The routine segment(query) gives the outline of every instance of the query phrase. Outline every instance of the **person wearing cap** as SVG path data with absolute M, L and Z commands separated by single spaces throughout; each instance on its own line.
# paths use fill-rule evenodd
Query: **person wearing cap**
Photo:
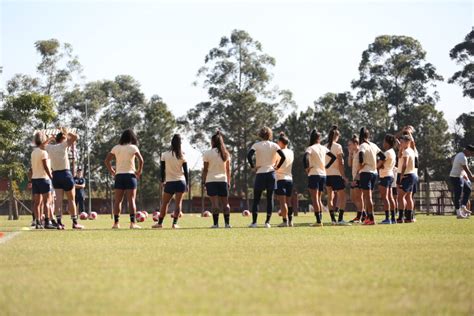
M 463 151 L 456 154 L 453 160 L 452 168 L 450 174 L 450 180 L 453 187 L 453 201 L 456 213 L 458 219 L 465 219 L 470 216 L 471 212 L 467 207 L 471 193 L 471 189 L 468 182 L 466 178 L 472 182 L 473 178 L 473 175 L 468 166 L 468 162 L 467 157 L 471 157 L 474 156 L 474 145 L 468 145 Z M 463 173 L 464 170 L 465 176 Z
M 77 207 L 79 213 L 81 213 L 85 211 L 84 203 L 85 197 L 85 191 L 86 181 L 83 175 L 82 169 L 78 169 L 74 178 L 75 186 L 75 191 L 76 195 L 75 197 L 76 209 Z

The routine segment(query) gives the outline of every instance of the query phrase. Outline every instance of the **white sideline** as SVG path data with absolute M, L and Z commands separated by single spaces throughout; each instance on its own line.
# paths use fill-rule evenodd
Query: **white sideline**
M 0 238 L 0 244 L 3 244 L 7 242 L 15 237 L 21 233 L 18 231 L 10 233 L 9 233 L 4 236 L 5 237 Z

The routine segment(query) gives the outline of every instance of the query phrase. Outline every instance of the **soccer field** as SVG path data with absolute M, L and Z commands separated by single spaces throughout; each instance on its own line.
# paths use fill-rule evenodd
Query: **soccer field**
M 474 314 L 474 233 L 474 220 L 456 220 L 454 216 L 438 217 L 419 215 L 415 224 L 315 228 L 307 225 L 314 220 L 309 214 L 296 217 L 297 228 L 246 229 L 249 219 L 236 214 L 231 219 L 234 229 L 209 230 L 212 219 L 186 215 L 180 220 L 181 230 L 164 229 L 159 231 L 148 229 L 152 224 L 151 218 L 141 225 L 146 229 L 132 231 L 128 229 L 127 216 L 122 216 L 122 230 L 112 232 L 110 216 L 101 215 L 97 221 L 82 221 L 88 229 L 83 231 L 22 231 L 21 227 L 29 225 L 29 217 L 23 216 L 21 221 L 7 221 L 6 217 L 0 217 L 0 231 L 4 232 L 0 240 L 0 315 L 139 314 L 356 314 L 447 314 L 470 315 Z M 166 228 L 172 224 L 169 215 L 165 222 Z M 277 224 L 280 219 L 275 215 L 272 223 Z

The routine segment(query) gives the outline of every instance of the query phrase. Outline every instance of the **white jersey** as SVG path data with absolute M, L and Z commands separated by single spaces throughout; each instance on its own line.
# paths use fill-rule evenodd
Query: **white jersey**
M 184 157 L 184 152 L 182 159 L 177 159 L 173 151 L 165 151 L 161 156 L 161 161 L 165 161 L 165 178 L 166 182 L 181 181 L 185 181 L 184 171 L 182 166 L 186 161 Z
M 43 160 L 48 160 L 48 152 L 38 147 L 36 147 L 32 152 L 31 157 L 32 179 L 49 179 L 49 177 L 44 168 L 43 164 Z
M 46 150 L 51 160 L 51 167 L 53 171 L 69 170 L 70 166 L 68 154 L 68 145 L 66 140 L 62 142 L 57 144 L 50 144 L 46 146 Z
M 308 175 L 310 176 L 315 175 L 326 176 L 326 170 L 325 166 L 326 156 L 328 152 L 330 152 L 328 148 L 320 144 L 316 144 L 307 148 L 305 152 L 309 154 L 309 166 L 310 170 Z
M 415 153 L 413 149 L 412 148 L 408 148 L 403 151 L 402 157 L 403 158 L 407 158 L 407 162 L 406 167 L 404 174 L 415 174 L 416 170 L 415 169 Z M 402 162 L 402 165 L 399 166 L 400 172 L 402 172 L 403 165 L 403 159 L 402 159 L 401 164 Z
M 116 174 L 132 174 L 136 172 L 135 163 L 135 154 L 140 152 L 136 145 L 128 144 L 124 145 L 117 145 L 112 148 L 111 153 L 115 155 L 116 163 Z
M 394 177 L 394 170 L 396 162 L 396 154 L 394 150 L 392 149 L 388 149 L 384 154 L 386 158 L 384 162 L 383 163 L 383 168 L 379 170 L 379 177 L 381 178 L 390 177 Z
M 293 151 L 287 148 L 281 150 L 284 154 L 286 158 L 281 167 L 277 170 L 276 169 L 276 174 L 277 180 L 292 180 L 292 167 L 294 160 L 294 155 Z M 278 161 L 277 164 L 278 166 Z
M 271 141 L 261 141 L 252 145 L 251 149 L 255 150 L 256 160 L 257 173 L 266 173 L 274 171 L 274 165 L 277 159 L 277 152 L 281 149 L 277 144 Z
M 359 152 L 363 153 L 363 163 L 364 165 L 360 172 L 363 173 L 361 172 L 377 173 L 377 154 L 381 152 L 381 149 L 375 144 L 371 142 L 365 142 L 360 145 Z
M 464 166 L 467 166 L 468 161 L 467 158 L 463 152 L 456 154 L 453 161 L 452 168 L 450 173 L 450 177 L 461 177 L 464 170 L 463 169 Z
M 326 171 L 327 176 L 341 176 L 339 169 L 339 165 L 337 159 Z M 342 154 L 343 156 L 343 149 L 341 145 L 337 143 L 333 143 L 329 151 L 337 157 Z M 330 157 L 326 156 L 326 164 L 330 162 Z
M 211 182 L 227 182 L 226 162 L 224 161 L 219 153 L 217 148 L 213 148 L 204 152 L 203 157 L 203 162 L 208 163 L 208 170 L 207 175 L 205 179 L 206 183 Z M 227 159 L 230 160 L 230 157 Z

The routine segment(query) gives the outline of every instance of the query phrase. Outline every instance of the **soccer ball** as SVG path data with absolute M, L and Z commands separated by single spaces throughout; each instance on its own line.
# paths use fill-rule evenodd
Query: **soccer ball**
M 89 216 L 89 220 L 94 220 L 96 219 L 98 215 L 97 212 L 91 212 Z
M 88 218 L 88 214 L 85 212 L 81 212 L 79 217 L 80 217 L 81 220 L 87 220 Z
M 144 210 L 144 211 L 141 212 L 144 214 L 145 218 L 148 218 L 149 217 L 149 213 L 148 212 Z
M 144 222 L 146 218 L 144 213 L 140 211 L 136 213 L 136 218 L 138 222 Z
M 153 216 L 153 221 L 158 222 L 160 214 L 160 212 L 156 211 L 154 212 L 152 218 Z
M 207 211 L 204 211 L 201 216 L 202 217 L 210 217 L 212 215 L 211 212 Z
M 249 210 L 245 210 L 242 212 L 242 216 L 246 216 L 244 217 L 250 216 L 250 211 Z
M 281 210 L 282 209 L 278 210 L 278 216 L 283 216 L 281 214 Z

